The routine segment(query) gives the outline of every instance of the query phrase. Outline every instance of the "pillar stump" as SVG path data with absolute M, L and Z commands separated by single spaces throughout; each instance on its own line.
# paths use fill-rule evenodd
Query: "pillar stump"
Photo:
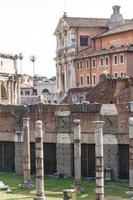
M 129 117 L 129 190 L 133 192 L 133 117 Z
M 46 200 L 46 198 L 44 194 L 44 173 L 43 156 L 43 136 L 42 125 L 42 121 L 37 121 L 36 124 L 35 142 L 36 159 L 36 197 L 35 195 L 34 200 Z
M 81 184 L 81 132 L 80 121 L 79 119 L 75 119 L 74 122 L 75 125 L 74 130 L 74 170 L 75 182 L 75 186 L 78 190 L 80 188 Z
M 96 200 L 104 200 L 104 165 L 103 161 L 104 163 L 103 156 L 103 129 L 104 121 L 96 121 L 94 122 L 95 126 L 95 149 L 96 165 L 96 192 L 95 190 L 96 194 Z
M 31 182 L 31 174 L 30 169 L 31 171 L 30 156 L 30 142 L 29 127 L 29 118 L 23 118 L 23 133 L 24 131 L 23 138 L 23 184 L 22 182 L 21 187 L 26 188 L 31 188 L 33 186 Z

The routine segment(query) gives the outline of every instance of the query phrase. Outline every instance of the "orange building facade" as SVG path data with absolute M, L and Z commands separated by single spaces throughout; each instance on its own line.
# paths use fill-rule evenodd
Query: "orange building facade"
M 98 35 L 95 35 L 91 37 L 91 46 L 82 51 L 78 52 L 78 54 L 76 57 L 76 85 L 79 86 L 95 86 L 100 80 L 100 75 L 104 73 L 108 76 L 111 76 L 115 78 L 121 77 L 125 78 L 124 77 L 133 75 L 133 21 L 128 21 L 127 19 L 127 23 L 124 23 L 106 31 L 105 32 Z M 89 36 L 89 31 L 88 34 Z
M 56 28 L 55 33 L 57 43 L 55 60 L 56 62 L 57 91 L 59 92 L 66 93 L 70 88 L 86 86 L 95 86 L 100 80 L 100 75 L 103 73 L 116 78 L 119 77 L 123 77 L 133 75 L 132 62 L 133 64 L 133 20 L 123 18 L 122 14 L 120 14 L 120 6 L 115 5 L 113 8 L 113 13 L 109 19 L 101 18 L 83 18 L 69 17 L 65 14 L 60 20 Z

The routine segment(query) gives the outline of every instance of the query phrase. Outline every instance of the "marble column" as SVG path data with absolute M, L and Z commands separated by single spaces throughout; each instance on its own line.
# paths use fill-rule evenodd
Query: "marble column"
M 24 130 L 23 139 L 23 171 L 24 183 L 23 187 L 29 187 L 27 188 L 31 187 L 31 176 L 30 167 L 31 169 L 30 162 L 30 142 L 29 127 L 29 118 L 23 118 L 23 132 Z
M 64 89 L 65 91 L 63 92 L 67 92 L 67 90 L 68 86 L 67 88 L 68 84 L 67 86 L 68 82 L 67 71 L 67 62 L 65 62 L 64 65 Z
M 69 87 L 73 88 L 76 87 L 76 63 L 73 59 L 72 57 L 71 66 L 71 86 Z
M 36 197 L 35 195 L 34 200 L 46 200 L 46 198 L 44 194 L 44 174 L 43 157 L 43 136 L 42 125 L 42 121 L 37 121 L 36 124 L 35 142 L 36 154 Z
M 74 130 L 74 169 L 75 181 L 75 185 L 78 189 L 80 187 L 81 183 L 81 132 L 80 121 L 79 119 L 75 119 L 74 122 L 75 125 Z
M 20 84 L 21 78 L 19 76 L 17 79 L 17 104 L 21 104 L 21 95 Z
M 61 72 L 62 65 L 60 64 L 58 65 L 59 75 L 58 79 L 59 83 L 58 88 L 58 92 L 59 94 L 62 90 L 62 85 Z
M 129 117 L 129 190 L 133 191 L 133 117 Z
M 103 150 L 103 129 L 104 121 L 96 121 L 94 122 L 95 126 L 95 149 L 96 165 L 96 200 L 104 200 L 104 167 Z
M 11 80 L 9 78 L 8 83 L 8 104 L 12 104 L 12 99 L 11 101 L 12 97 L 12 91 L 11 84 Z

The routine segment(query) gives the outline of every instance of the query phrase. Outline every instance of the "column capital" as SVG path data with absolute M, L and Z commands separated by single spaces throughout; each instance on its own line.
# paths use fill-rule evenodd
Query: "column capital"
M 129 126 L 133 126 L 133 117 L 129 117 Z
M 95 128 L 102 128 L 105 123 L 104 121 L 95 121 L 91 122 L 95 125 Z
M 29 124 L 29 118 L 23 118 L 23 126 L 28 126 Z
M 80 119 L 76 119 L 73 121 L 75 125 L 79 125 L 80 123 Z

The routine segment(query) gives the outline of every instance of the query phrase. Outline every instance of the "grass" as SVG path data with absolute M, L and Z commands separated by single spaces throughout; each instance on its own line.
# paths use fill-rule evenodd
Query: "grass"
M 3 181 L 3 183 L 11 187 L 13 193 L 9 194 L 8 194 L 4 191 L 0 190 L 0 199 L 3 200 L 32 200 L 35 195 L 35 188 L 31 189 L 22 189 L 18 187 L 18 184 L 22 183 L 23 179 L 22 176 L 19 176 L 15 174 L 7 173 L 0 173 L 0 181 Z M 61 179 L 57 179 L 54 177 L 50 177 L 46 176 L 44 181 L 45 185 L 45 193 L 48 199 L 49 200 L 62 200 L 63 198 L 63 190 L 69 188 L 74 184 L 74 180 L 73 178 Z M 109 181 L 105 182 L 105 195 L 107 200 L 108 198 L 106 197 L 111 196 L 119 196 L 123 198 L 126 198 L 125 192 L 128 190 L 128 181 L 126 180 L 119 180 L 117 181 Z M 87 178 L 82 178 L 82 184 L 84 188 L 84 192 L 80 193 L 77 193 L 77 195 L 74 200 L 94 200 L 95 198 L 95 181 L 94 179 L 90 180 L 85 179 Z M 35 177 L 32 177 L 32 182 L 35 183 Z

